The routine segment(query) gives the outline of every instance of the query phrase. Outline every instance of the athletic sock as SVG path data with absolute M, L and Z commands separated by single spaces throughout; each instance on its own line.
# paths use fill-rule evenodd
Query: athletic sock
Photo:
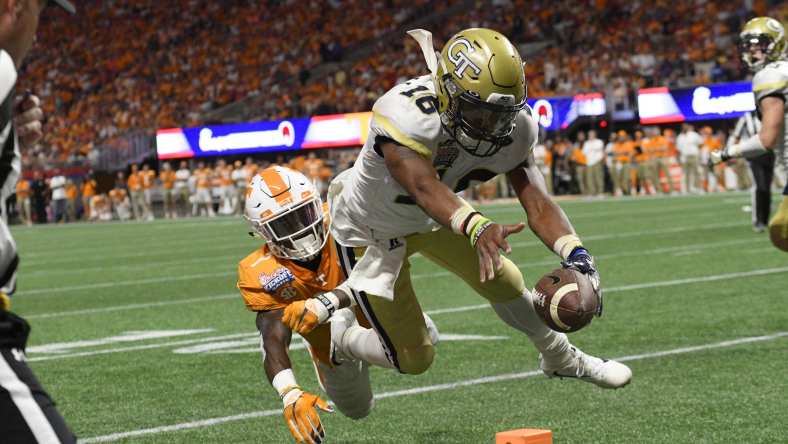
M 395 368 L 388 357 L 378 335 L 374 330 L 365 328 L 356 325 L 348 328 L 342 338 L 341 351 L 352 358 L 361 360 L 376 366 L 391 369 Z
M 522 296 L 511 301 L 491 304 L 497 315 L 508 325 L 526 334 L 547 361 L 552 361 L 566 357 L 570 344 L 565 334 L 556 332 L 549 328 L 534 310 L 531 293 L 526 289 Z

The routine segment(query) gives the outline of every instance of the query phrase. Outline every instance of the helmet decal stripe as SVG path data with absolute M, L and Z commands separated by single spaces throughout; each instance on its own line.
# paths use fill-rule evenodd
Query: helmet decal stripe
M 292 201 L 292 196 L 290 190 L 290 184 L 286 183 L 279 171 L 274 168 L 269 168 L 260 173 L 263 179 L 263 183 L 266 185 L 271 196 L 275 198 L 276 202 L 280 205 L 284 205 Z

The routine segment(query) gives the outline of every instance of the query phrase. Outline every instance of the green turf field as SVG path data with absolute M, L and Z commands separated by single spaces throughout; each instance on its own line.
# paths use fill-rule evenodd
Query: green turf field
M 772 248 L 766 235 L 752 233 L 748 215 L 740 209 L 750 201 L 744 193 L 703 197 L 561 202 L 599 264 L 606 295 L 605 314 L 586 329 L 571 336 L 574 343 L 592 354 L 626 359 L 634 372 L 632 384 L 619 391 L 607 391 L 573 380 L 550 380 L 537 373 L 536 353 L 525 337 L 504 325 L 468 287 L 423 258 L 413 259 L 414 282 L 421 302 L 448 339 L 440 343 L 433 367 L 421 376 L 405 376 L 382 370 L 372 371 L 373 388 L 381 396 L 370 418 L 355 422 L 336 414 L 323 416 L 329 443 L 493 443 L 494 432 L 523 427 L 552 428 L 557 443 L 774 443 L 788 440 L 788 308 L 788 255 Z M 14 310 L 28 319 L 33 327 L 28 356 L 34 369 L 77 434 L 86 442 L 170 443 L 286 443 L 292 441 L 280 413 L 281 404 L 262 373 L 253 314 L 246 311 L 235 289 L 236 262 L 258 246 L 239 218 L 14 228 L 22 260 Z M 512 259 L 521 267 L 529 286 L 559 263 L 530 233 L 514 235 Z M 305 349 L 291 351 L 298 380 L 306 390 L 319 390 Z M 485 206 L 486 213 L 502 222 L 522 221 L 523 211 L 511 205 Z

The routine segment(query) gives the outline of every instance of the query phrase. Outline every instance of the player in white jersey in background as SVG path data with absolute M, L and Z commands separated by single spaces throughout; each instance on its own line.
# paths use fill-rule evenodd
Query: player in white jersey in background
M 753 158 L 773 149 L 778 160 L 784 167 L 788 166 L 788 134 L 786 130 L 788 118 L 788 108 L 785 103 L 788 97 L 788 46 L 783 25 L 777 20 L 767 17 L 759 17 L 751 20 L 745 24 L 740 34 L 740 48 L 742 60 L 755 74 L 752 81 L 757 109 L 761 118 L 761 127 L 757 134 L 712 154 L 711 163 L 716 164 L 735 158 Z M 783 200 L 777 212 L 769 223 L 769 231 L 772 242 L 776 247 L 784 251 L 788 251 L 788 184 L 783 193 Z
M 431 34 L 421 29 L 409 32 L 420 44 L 432 73 L 397 85 L 375 103 L 369 136 L 354 166 L 333 180 L 329 192 L 333 222 L 331 231 L 338 243 L 354 297 L 376 331 L 353 326 L 351 320 L 332 321 L 332 339 L 341 354 L 414 375 L 426 371 L 433 361 L 434 349 L 411 283 L 409 257 L 417 252 L 458 276 L 489 301 L 499 317 L 509 325 L 527 334 L 541 353 L 540 366 L 548 376 L 577 377 L 607 388 L 621 387 L 631 380 L 631 370 L 622 364 L 589 356 L 571 345 L 565 335 L 550 330 L 534 311 L 531 295 L 518 268 L 498 251 L 511 251 L 505 237 L 523 230 L 525 224 L 505 225 L 492 222 L 455 194 L 466 189 L 471 181 L 485 181 L 499 174 L 506 173 L 528 216 L 531 229 L 570 266 L 587 275 L 597 290 L 599 280 L 591 258 L 562 211 L 549 197 L 531 152 L 537 140 L 538 125 L 525 101 L 526 96 L 523 63 L 515 47 L 502 34 L 486 29 L 467 29 L 451 38 L 438 58 L 432 46 Z

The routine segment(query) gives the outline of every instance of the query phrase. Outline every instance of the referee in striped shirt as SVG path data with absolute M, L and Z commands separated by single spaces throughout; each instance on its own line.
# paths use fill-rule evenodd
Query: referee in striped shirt
M 771 188 L 775 165 L 775 155 L 773 150 L 768 150 L 761 155 L 748 160 L 752 174 L 754 185 L 752 193 L 752 215 L 753 231 L 758 232 L 764 232 L 768 224 L 771 206 Z M 736 143 L 758 134 L 761 128 L 761 123 L 756 112 L 752 111 L 745 114 L 739 118 L 729 139 L 731 143 Z
M 50 397 L 44 390 L 26 363 L 24 352 L 30 328 L 26 321 L 10 311 L 10 296 L 16 288 L 16 271 L 19 261 L 15 244 L 6 224 L 6 200 L 14 190 L 20 171 L 20 137 L 23 143 L 35 143 L 41 136 L 41 121 L 43 117 L 37 98 L 27 95 L 20 101 L 16 100 L 14 88 L 17 78 L 17 70 L 33 43 L 41 11 L 48 4 L 48 0 L 0 0 L 0 441 L 4 444 L 43 443 L 76 443 L 76 438 L 66 425 Z M 66 0 L 52 0 L 72 13 L 76 12 L 72 4 Z

